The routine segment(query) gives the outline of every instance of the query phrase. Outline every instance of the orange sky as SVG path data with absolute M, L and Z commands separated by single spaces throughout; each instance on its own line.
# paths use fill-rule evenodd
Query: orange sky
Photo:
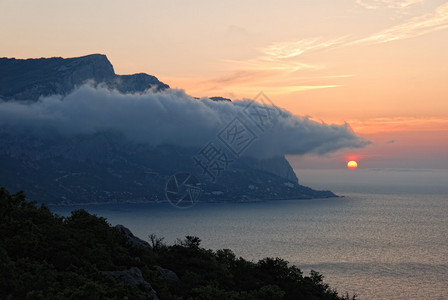
M 152 74 L 173 87 L 184 89 L 193 96 L 222 96 L 237 99 L 254 97 L 262 90 L 276 105 L 299 115 L 308 115 L 314 119 L 328 123 L 349 123 L 356 132 L 371 139 L 372 144 L 364 149 L 335 154 L 332 158 L 318 160 L 321 167 L 333 166 L 353 154 L 365 159 L 369 167 L 382 166 L 437 167 L 448 168 L 448 54 L 448 1 L 409 0 L 395 1 L 390 0 L 254 1 L 150 1 L 146 0 L 118 1 L 1 0 L 0 5 L 0 56 L 23 58 L 60 56 L 69 57 L 95 53 L 105 53 L 119 74 L 142 72 Z M 313 157 L 298 159 L 306 165 L 313 162 Z
M 350 160 L 355 160 L 359 162 L 359 168 L 367 168 L 380 169 L 384 168 L 401 169 L 413 169 L 417 168 L 426 169 L 448 169 L 447 165 L 448 159 L 448 123 L 447 119 L 411 118 L 377 118 L 379 119 L 358 120 L 348 121 L 356 130 L 357 133 L 369 139 L 372 143 L 364 148 L 360 149 L 344 150 L 324 156 L 310 156 L 306 157 L 290 156 L 289 159 L 295 168 L 313 169 L 336 168 L 340 168 L 344 167 L 345 163 Z

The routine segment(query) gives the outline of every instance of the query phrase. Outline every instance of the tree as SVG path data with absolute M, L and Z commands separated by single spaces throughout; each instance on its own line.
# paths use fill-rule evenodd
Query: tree
M 164 238 L 163 237 L 159 237 L 155 234 L 153 233 L 148 235 L 148 238 L 151 244 L 151 246 L 154 252 L 157 252 L 166 247 L 166 244 L 162 241 L 164 241 Z
M 186 236 L 184 240 L 179 242 L 180 245 L 191 249 L 199 249 L 200 247 L 201 240 L 199 237 L 193 236 L 188 236 L 190 235 Z

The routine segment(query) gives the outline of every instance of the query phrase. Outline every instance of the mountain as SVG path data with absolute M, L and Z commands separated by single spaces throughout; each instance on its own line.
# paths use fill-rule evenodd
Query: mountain
M 288 162 L 283 156 L 261 159 L 243 156 L 233 162 L 226 169 L 216 169 L 220 178 L 211 178 L 195 159 L 201 148 L 170 145 L 152 146 L 131 141 L 119 132 L 107 130 L 92 133 L 69 136 L 52 135 L 50 131 L 43 135 L 36 135 L 28 130 L 12 130 L 7 126 L 0 126 L 0 185 L 14 191 L 26 190 L 30 199 L 40 202 L 53 203 L 127 202 L 162 201 L 167 199 L 177 204 L 185 199 L 193 201 L 248 201 L 268 199 L 294 199 L 336 197 L 331 191 L 318 191 L 300 185 L 296 176 Z M 105 86 L 123 93 L 142 93 L 150 89 L 155 93 L 169 89 L 168 85 L 148 74 L 116 75 L 112 65 L 104 55 L 95 54 L 76 58 L 20 59 L 0 58 L 0 99 L 6 102 L 34 103 L 42 96 L 57 94 L 63 97 L 85 82 Z M 213 97 L 205 101 L 232 102 L 229 98 Z
M 105 55 L 99 54 L 94 54 L 81 57 L 64 59 L 60 57 L 48 58 L 30 59 L 0 58 L 0 99 L 22 101 L 28 100 L 35 101 L 41 96 L 45 96 L 57 94 L 64 95 L 72 91 L 76 86 L 80 86 L 88 80 L 92 80 L 97 83 L 103 83 L 110 87 L 118 90 L 123 93 L 127 93 L 142 92 L 151 87 L 157 90 L 162 90 L 170 87 L 160 81 L 155 77 L 144 73 L 129 75 L 116 75 L 113 67 Z

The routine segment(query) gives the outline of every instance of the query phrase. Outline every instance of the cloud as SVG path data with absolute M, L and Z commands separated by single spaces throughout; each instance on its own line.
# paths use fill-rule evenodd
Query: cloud
M 257 70 L 240 70 L 238 71 L 230 72 L 222 76 L 215 78 L 211 80 L 204 81 L 203 83 L 212 83 L 213 85 L 212 90 L 224 86 L 231 84 L 239 84 L 247 82 L 251 82 L 256 80 L 260 80 L 262 78 L 268 78 L 272 75 L 272 71 L 268 72 L 269 71 Z
M 339 81 L 331 80 L 322 78 L 316 85 L 305 84 L 302 79 L 304 75 L 321 74 L 328 67 L 322 59 L 317 63 L 312 57 L 322 51 L 328 51 L 349 46 L 378 44 L 416 37 L 448 28 L 448 2 L 436 8 L 434 12 L 407 19 L 402 23 L 370 35 L 359 38 L 351 38 L 347 35 L 328 39 L 319 37 L 307 38 L 285 41 L 280 41 L 258 48 L 258 54 L 251 58 L 240 60 L 228 60 L 224 61 L 228 69 L 228 74 L 204 82 L 203 86 L 211 90 L 221 89 L 221 93 L 226 93 L 229 88 L 236 90 L 241 93 L 252 93 L 254 88 L 248 87 L 249 84 L 259 90 L 261 85 L 266 92 L 266 87 L 270 85 L 276 87 L 269 90 L 269 94 L 282 94 L 300 91 L 333 88 L 342 86 Z M 410 8 L 423 3 L 423 0 L 404 0 L 400 1 L 390 0 L 357 0 L 358 4 L 371 9 L 386 8 L 397 9 L 405 13 Z M 334 74 L 333 78 L 340 76 L 340 74 Z
M 264 157 L 268 156 L 288 154 L 292 155 L 297 154 L 303 155 L 309 153 L 326 154 L 346 147 L 359 148 L 369 144 L 369 142 L 356 136 L 348 124 L 342 125 L 330 125 L 313 121 L 308 118 L 299 118 L 287 112 L 282 112 L 282 116 L 278 120 L 277 124 L 265 133 L 262 139 L 256 141 L 254 147 L 258 151 L 260 156 Z
M 324 66 L 315 64 L 304 63 L 300 58 L 303 54 L 325 49 L 333 46 L 340 45 L 345 38 L 340 38 L 328 40 L 323 40 L 319 38 L 314 38 L 312 39 L 302 39 L 291 41 L 274 43 L 259 49 L 259 54 L 257 57 L 241 61 L 225 61 L 228 63 L 242 67 L 243 67 L 246 72 L 249 70 L 258 72 L 267 70 L 282 74 L 286 73 L 290 74 L 298 71 L 307 70 L 320 70 L 324 68 Z
M 264 85 L 262 90 L 269 95 L 278 95 L 290 93 L 308 91 L 320 89 L 324 89 L 341 87 L 343 85 L 335 85 L 337 84 L 329 85 L 309 85 L 302 84 L 298 85 L 284 85 L 280 87 L 271 85 L 268 86 Z M 255 94 L 260 91 L 260 87 L 254 86 L 249 86 L 245 87 L 238 88 L 240 93 L 251 94 Z
M 421 4 L 425 1 L 423 0 L 400 0 L 402 1 L 396 0 L 356 0 L 356 3 L 368 9 L 377 9 L 382 7 L 403 9 L 417 4 Z
M 359 133 L 368 135 L 381 133 L 402 132 L 420 132 L 443 131 L 448 132 L 448 118 L 428 117 L 390 117 L 388 118 L 375 118 L 360 120 L 349 120 L 349 122 L 354 129 Z
M 356 44 L 375 44 L 384 43 L 392 41 L 416 37 L 436 31 L 448 28 L 448 3 L 445 3 L 437 8 L 433 14 L 428 14 L 410 19 L 409 21 L 392 27 L 372 35 L 366 38 L 349 43 L 349 45 Z
M 258 55 L 251 58 L 240 60 L 226 60 L 224 61 L 228 70 L 227 74 L 203 82 L 202 88 L 207 87 L 208 90 L 216 90 L 232 88 L 236 90 L 240 93 L 249 94 L 256 94 L 262 85 L 263 90 L 271 94 L 281 94 L 301 91 L 332 88 L 342 86 L 329 79 L 348 75 L 321 76 L 318 84 L 308 84 L 310 76 L 316 79 L 318 77 L 308 75 L 313 72 L 321 71 L 327 67 L 322 63 L 310 63 L 302 56 L 342 45 L 346 37 L 332 39 L 326 40 L 319 38 L 302 39 L 273 43 L 258 49 Z M 226 91 L 221 91 L 221 93 L 226 93 Z M 308 74 L 305 78 L 304 74 Z
M 324 41 L 318 38 L 311 39 L 304 39 L 288 42 L 284 42 L 272 44 L 266 47 L 261 49 L 262 54 L 263 53 L 266 60 L 276 61 L 293 58 L 301 55 L 307 52 L 319 50 L 328 48 L 335 45 L 341 44 L 344 38 L 340 38 Z
M 241 101 L 231 102 L 215 102 L 206 98 L 198 100 L 191 97 L 180 90 L 170 90 L 161 93 L 149 92 L 141 94 L 124 94 L 101 87 L 95 87 L 84 85 L 65 97 L 55 96 L 42 98 L 36 103 L 26 104 L 18 102 L 0 102 L 0 126 L 9 131 L 19 129 L 38 135 L 64 136 L 68 137 L 81 134 L 91 134 L 111 130 L 120 132 L 133 141 L 153 145 L 170 144 L 182 146 L 201 147 L 216 138 L 217 134 L 236 116 L 241 116 L 248 102 Z M 348 125 L 329 125 L 294 116 L 285 110 L 281 110 L 275 121 L 276 125 L 259 136 L 247 154 L 266 157 L 287 154 L 326 153 L 347 147 L 362 147 L 367 142 L 356 136 Z

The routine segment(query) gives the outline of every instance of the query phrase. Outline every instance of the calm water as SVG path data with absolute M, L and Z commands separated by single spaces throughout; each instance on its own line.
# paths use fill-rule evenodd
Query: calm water
M 153 233 L 165 237 L 166 242 L 171 243 L 187 235 L 200 236 L 204 247 L 213 249 L 230 248 L 239 256 L 255 261 L 268 256 L 281 257 L 298 266 L 307 274 L 311 268 L 324 274 L 326 282 L 341 292 L 357 293 L 361 299 L 448 299 L 448 194 L 439 192 L 432 194 L 424 193 L 409 195 L 402 192 L 374 193 L 355 193 L 345 192 L 345 197 L 335 199 L 261 202 L 255 203 L 201 203 L 190 209 L 176 209 L 166 203 L 152 204 L 91 205 L 82 207 L 93 213 L 107 217 L 111 224 L 124 224 L 138 236 L 146 240 L 148 234 Z M 79 206 L 52 207 L 53 211 L 65 215 Z

